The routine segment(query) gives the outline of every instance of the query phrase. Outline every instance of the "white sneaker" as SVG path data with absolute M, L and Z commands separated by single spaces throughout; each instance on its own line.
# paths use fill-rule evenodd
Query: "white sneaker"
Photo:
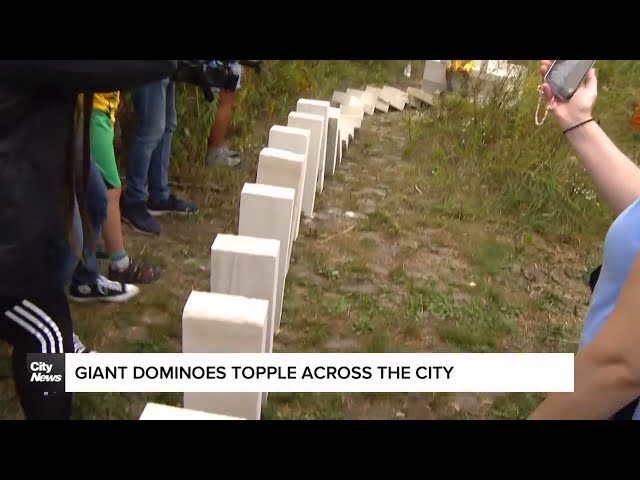
M 226 167 L 233 168 L 237 167 L 241 162 L 240 156 L 232 156 L 224 147 L 219 149 L 209 149 L 206 156 L 205 162 L 207 166 L 222 166 Z

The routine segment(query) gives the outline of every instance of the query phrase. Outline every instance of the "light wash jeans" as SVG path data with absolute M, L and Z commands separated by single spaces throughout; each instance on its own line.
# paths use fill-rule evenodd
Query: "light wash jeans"
M 160 81 L 147 84 L 134 90 L 131 95 L 138 118 L 138 125 L 128 154 L 126 179 L 127 183 L 126 189 L 121 196 L 123 204 L 141 203 L 147 200 L 154 202 L 160 202 L 165 200 L 169 197 L 168 172 L 172 138 L 177 126 L 177 116 L 175 104 L 175 82 L 165 79 Z M 148 180 L 148 193 L 146 186 Z
M 83 261 L 78 257 L 67 240 L 60 249 L 61 263 L 60 282 L 66 287 L 72 282 L 79 284 L 94 284 L 99 274 L 99 267 L 95 250 L 95 246 L 84 241 L 84 237 L 78 202 L 76 198 L 73 221 L 72 234 L 75 245 L 82 245 Z M 92 161 L 91 161 L 87 187 L 88 191 L 87 208 L 90 221 L 94 234 L 94 242 L 98 239 L 102 226 L 107 214 L 107 189 L 101 174 Z

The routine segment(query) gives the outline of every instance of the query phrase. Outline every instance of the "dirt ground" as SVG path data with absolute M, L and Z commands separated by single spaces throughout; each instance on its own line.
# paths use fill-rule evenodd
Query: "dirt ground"
M 458 218 L 446 209 L 428 164 L 429 149 L 408 149 L 408 119 L 419 112 L 410 110 L 366 117 L 353 145 L 346 153 L 334 176 L 326 179 L 324 191 L 317 197 L 315 219 L 302 222 L 299 238 L 294 246 L 286 288 L 281 330 L 273 349 L 282 352 L 437 352 L 575 351 L 578 339 L 578 326 L 586 310 L 589 292 L 585 282 L 586 260 L 593 252 L 592 246 L 558 246 L 539 237 L 526 237 L 480 219 Z M 209 247 L 218 233 L 235 233 L 239 195 L 244 173 L 198 173 L 205 180 L 203 187 L 191 189 L 188 195 L 200 204 L 202 213 L 190 218 L 162 217 L 163 234 L 157 238 L 145 237 L 124 229 L 131 254 L 165 266 L 163 278 L 156 284 L 144 287 L 138 297 L 124 305 L 73 305 L 76 329 L 86 343 L 103 352 L 178 352 L 181 348 L 181 311 L 192 289 L 209 290 Z M 263 419 L 513 419 L 525 417 L 541 398 L 533 395 L 430 394 L 270 394 Z M 136 419 L 148 400 L 181 405 L 181 394 L 119 394 L 77 394 L 75 401 L 77 419 Z M 12 385 L 8 348 L 3 347 L 0 357 L 0 418 L 22 418 Z M 237 175 L 234 189 L 218 191 L 215 181 L 217 175 Z M 247 158 L 257 158 L 257 151 L 244 153 Z

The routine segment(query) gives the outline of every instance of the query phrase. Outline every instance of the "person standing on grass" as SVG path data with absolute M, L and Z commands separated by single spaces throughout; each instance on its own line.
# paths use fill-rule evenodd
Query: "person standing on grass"
M 63 277 L 61 281 L 65 288 L 69 287 L 69 297 L 76 302 L 86 302 L 100 300 L 114 302 L 125 302 L 139 293 L 139 289 L 134 285 L 111 280 L 100 274 L 96 251 L 93 242 L 85 241 L 77 200 L 76 202 L 73 225 L 73 232 L 74 244 L 82 246 L 82 254 L 80 258 L 66 243 L 61 253 L 64 263 L 62 271 Z M 106 186 L 92 158 L 90 165 L 90 171 L 88 176 L 87 191 L 88 215 L 92 230 L 96 236 L 106 224 L 105 220 L 108 216 L 109 202 Z
M 568 103 L 556 98 L 548 85 L 542 84 L 542 91 L 566 140 L 593 181 L 599 194 L 617 217 L 611 225 L 604 242 L 602 266 L 583 325 L 580 344 L 575 360 L 575 392 L 550 394 L 528 418 L 535 420 L 594 419 L 639 420 L 640 416 L 637 400 L 640 396 L 640 327 L 637 316 L 640 311 L 640 187 L 640 168 L 617 147 L 593 118 L 592 113 L 598 92 L 596 73 L 592 68 L 583 84 Z M 552 61 L 543 60 L 539 69 L 543 79 Z
M 110 263 L 107 280 L 98 273 L 97 254 L 94 245 L 88 252 L 85 248 L 85 256 L 90 262 L 85 265 L 82 261 L 78 266 L 79 270 L 89 274 L 79 279 L 75 275 L 70 287 L 70 295 L 73 300 L 82 302 L 93 301 L 126 301 L 138 293 L 138 289 L 129 284 L 148 284 L 158 279 L 160 275 L 160 268 L 142 263 L 134 263 L 125 248 L 122 229 L 120 210 L 121 183 L 116 160 L 114 143 L 116 116 L 120 102 L 120 91 L 106 93 L 94 94 L 91 122 L 91 154 L 99 174 L 92 176 L 94 180 L 89 183 L 90 200 L 95 198 L 100 192 L 106 194 L 107 202 L 106 216 L 102 225 L 102 232 L 107 252 L 110 258 Z M 83 99 L 80 95 L 78 105 L 82 105 Z
M 230 62 L 231 72 L 237 77 L 237 81 L 218 90 L 219 94 L 217 107 L 214 122 L 211 128 L 208 143 L 208 147 L 205 160 L 206 166 L 222 166 L 234 168 L 241 164 L 241 159 L 237 151 L 229 150 L 225 145 L 227 134 L 232 122 L 233 108 L 237 98 L 242 74 L 242 66 L 237 62 Z
M 23 411 L 27 419 L 70 420 L 72 408 L 72 393 L 41 392 L 30 385 L 30 373 L 27 367 L 27 355 L 31 353 L 70 353 L 75 351 L 72 320 L 68 301 L 60 281 L 59 242 L 70 237 L 73 213 L 77 191 L 75 178 L 74 127 L 78 95 L 84 92 L 102 92 L 130 88 L 171 76 L 178 70 L 176 60 L 2 60 L 0 66 L 0 337 L 13 347 L 13 378 Z M 88 145 L 84 145 L 82 170 L 86 173 L 90 162 Z M 83 184 L 80 197 L 81 212 L 87 211 Z M 89 136 L 89 124 L 85 121 L 82 134 L 86 140 Z
M 85 242 L 82 221 L 76 197 L 72 223 L 72 231 L 73 245 L 82 247 L 82 252 L 75 252 L 68 241 L 57 242 L 58 256 L 61 262 L 59 283 L 65 289 L 69 287 L 69 297 L 77 301 L 88 301 L 87 298 L 93 298 L 88 294 L 101 295 L 103 299 L 113 301 L 124 301 L 136 295 L 139 291 L 136 286 L 111 281 L 100 274 L 96 254 L 89 242 Z M 88 207 L 89 222 L 94 233 L 99 231 L 107 213 L 107 192 L 103 181 L 92 160 L 87 183 Z M 87 348 L 78 335 L 73 333 L 74 353 L 94 353 L 91 349 Z M 76 156 L 81 159 L 81 154 Z
M 475 64 L 475 60 L 448 60 L 445 74 L 447 87 L 448 92 L 453 92 L 453 73 L 460 73 L 463 77 L 465 83 L 468 83 L 470 76 L 470 72 L 472 71 Z
M 132 101 L 138 118 L 138 122 L 128 154 L 126 179 L 127 185 L 121 199 L 121 217 L 135 230 L 141 233 L 157 235 L 161 233 L 160 224 L 152 217 L 169 213 L 188 214 L 198 212 L 198 206 L 191 202 L 179 199 L 171 192 L 168 183 L 168 173 L 173 134 L 177 126 L 177 114 L 175 104 L 176 89 L 174 80 L 168 77 L 139 87 L 132 91 Z

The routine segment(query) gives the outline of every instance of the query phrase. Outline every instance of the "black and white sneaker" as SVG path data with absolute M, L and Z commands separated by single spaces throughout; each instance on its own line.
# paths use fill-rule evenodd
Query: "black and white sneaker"
M 78 335 L 74 333 L 73 335 L 74 345 L 74 353 L 95 353 L 94 351 L 87 348 L 80 339 Z
M 69 291 L 69 296 L 74 301 L 82 303 L 99 301 L 114 302 L 121 303 L 127 301 L 135 296 L 139 293 L 139 288 L 134 285 L 108 280 L 105 276 L 99 275 L 95 284 L 91 285 L 81 284 L 71 284 Z

